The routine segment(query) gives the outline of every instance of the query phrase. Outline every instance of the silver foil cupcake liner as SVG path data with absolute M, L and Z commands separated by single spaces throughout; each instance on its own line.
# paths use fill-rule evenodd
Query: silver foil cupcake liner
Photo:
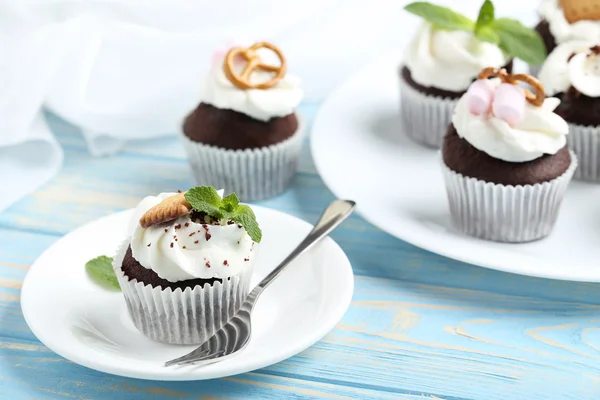
M 407 135 L 415 141 L 428 147 L 436 148 L 440 148 L 444 137 L 452 120 L 454 109 L 459 99 L 454 99 L 444 98 L 428 95 L 420 92 L 411 87 L 401 76 L 400 78 L 400 87 L 401 115 Z
M 248 268 L 242 275 L 224 279 L 222 283 L 216 282 L 212 285 L 206 284 L 202 287 L 198 286 L 191 288 L 171 290 L 171 288 L 163 289 L 144 284 L 135 280 L 128 280 L 121 268 L 124 257 L 129 245 L 129 241 L 125 241 L 119 248 L 113 260 L 113 266 L 128 308 L 129 313 L 136 328 L 149 338 L 162 342 L 173 344 L 201 344 L 209 338 L 236 314 L 248 294 L 252 268 Z
M 578 156 L 579 166 L 575 172 L 574 178 L 580 180 L 596 182 L 600 182 L 600 127 L 589 127 L 573 124 L 569 124 L 569 132 L 567 138 L 570 149 Z
M 225 189 L 226 193 L 235 192 L 242 201 L 251 201 L 267 199 L 282 193 L 290 184 L 296 173 L 304 139 L 306 125 L 304 119 L 297 114 L 299 125 L 295 134 L 281 143 L 257 149 L 231 150 L 203 144 L 191 140 L 180 131 L 180 135 L 190 163 L 193 179 L 197 185 L 206 185 Z
M 575 154 L 571 151 L 572 162 L 567 171 L 554 180 L 534 185 L 521 185 L 515 186 L 496 184 L 461 175 L 455 172 L 441 162 L 447 191 L 452 222 L 457 230 L 467 235 L 492 241 L 516 243 L 533 241 L 547 236 L 552 230 L 556 222 L 561 204 L 568 185 L 578 164 Z

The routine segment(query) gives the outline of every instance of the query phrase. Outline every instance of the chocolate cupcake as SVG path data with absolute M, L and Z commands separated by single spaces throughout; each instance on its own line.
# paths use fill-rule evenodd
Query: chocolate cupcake
M 562 100 L 555 112 L 569 123 L 569 133 L 568 140 L 570 148 L 575 152 L 579 160 L 579 166 L 575 173 L 575 178 L 588 181 L 600 182 L 600 49 L 599 42 L 579 41 L 572 41 L 560 45 L 550 54 L 540 73 L 540 80 L 549 94 Z
M 119 248 L 113 260 L 113 266 L 134 324 L 146 336 L 159 341 L 174 344 L 199 344 L 204 342 L 226 323 L 240 308 L 248 293 L 257 247 L 262 235 L 251 210 L 247 205 L 240 205 L 234 193 L 222 199 L 213 187 L 196 187 L 185 193 L 165 193 L 143 199 L 134 212 L 129 236 Z
M 554 112 L 561 100 L 554 98 L 546 98 L 541 84 L 532 77 L 524 74 L 512 75 L 503 70 L 491 68 L 485 70 L 458 103 L 442 147 L 442 164 L 453 225 L 462 233 L 487 240 L 516 243 L 537 240 L 548 235 L 556 222 L 563 196 L 577 166 L 577 157 L 567 147 L 568 124 Z M 529 92 L 516 85 L 520 82 L 526 83 L 534 89 L 535 93 Z
M 547 54 L 551 54 L 558 45 L 572 41 L 600 41 L 600 15 L 591 7 L 586 7 L 585 2 L 580 2 L 565 0 L 542 0 L 538 10 L 541 20 L 535 29 L 543 39 Z M 537 76 L 540 72 L 542 64 L 535 66 L 530 65 L 530 73 Z
M 265 199 L 277 195 L 285 190 L 295 175 L 302 145 L 305 124 L 295 111 L 303 96 L 299 80 L 288 74 L 286 61 L 280 50 L 270 43 L 262 42 L 247 48 L 235 47 L 226 52 L 218 52 L 214 55 L 212 68 L 204 78 L 200 93 L 200 104 L 184 119 L 181 137 L 189 159 L 194 180 L 197 184 L 221 187 L 228 191 L 234 191 L 245 201 Z M 268 51 L 276 55 L 271 62 Z
M 521 25 L 518 21 L 501 18 L 494 19 L 494 7 L 491 1 L 486 0 L 479 11 L 479 16 L 476 22 L 449 9 L 422 2 L 407 5 L 406 10 L 425 19 L 406 51 L 400 71 L 401 114 L 407 134 L 415 141 L 428 147 L 439 148 L 452 117 L 452 113 L 458 101 L 483 68 L 490 66 L 503 67 L 511 73 L 512 67 L 512 58 L 517 57 L 532 62 L 541 61 L 544 57 L 542 40 L 534 31 Z M 526 38 L 532 46 L 514 46 Z

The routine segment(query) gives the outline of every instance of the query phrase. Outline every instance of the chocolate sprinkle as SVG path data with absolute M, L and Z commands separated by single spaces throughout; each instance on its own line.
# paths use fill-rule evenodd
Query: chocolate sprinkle
M 178 224 L 173 227 L 177 230 L 181 228 L 181 224 Z
M 199 240 L 194 241 L 195 244 L 198 244 L 199 242 Z
M 206 241 L 211 240 L 209 239 L 213 236 L 209 233 L 208 234 L 208 230 L 205 235 Z
M 228 266 L 229 265 L 227 260 L 224 260 L 223 265 Z
M 207 268 L 210 268 L 210 263 L 207 261 L 205 265 L 206 265 Z
M 172 241 L 170 244 L 171 249 L 172 248 L 174 247 L 174 243 Z

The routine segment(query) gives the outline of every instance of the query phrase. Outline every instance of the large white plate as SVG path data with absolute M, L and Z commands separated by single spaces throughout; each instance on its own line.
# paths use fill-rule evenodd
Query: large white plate
M 268 288 L 259 300 L 252 316 L 253 336 L 248 347 L 235 357 L 204 367 L 162 367 L 165 361 L 183 355 L 197 346 L 165 345 L 145 337 L 134 326 L 127 312 L 125 301 L 121 293 L 108 291 L 98 286 L 89 279 L 84 268 L 86 261 L 98 255 L 112 254 L 125 235 L 125 230 L 132 211 L 126 211 L 96 220 L 72 232 L 55 243 L 33 264 L 24 281 L 21 298 L 23 314 L 32 331 L 47 347 L 71 361 L 100 371 L 129 377 L 160 380 L 196 380 L 222 377 L 261 368 L 285 359 L 309 347 L 329 332 L 342 317 L 350 303 L 353 291 L 353 275 L 349 261 L 339 246 L 329 237 L 298 260 Z M 253 207 L 264 233 L 253 279 L 254 284 L 265 276 L 298 244 L 311 229 L 309 224 L 294 217 L 265 208 Z
M 555 231 L 547 239 L 525 244 L 505 244 L 479 240 L 464 236 L 453 230 L 450 223 L 448 206 L 439 161 L 439 151 L 419 147 L 405 135 L 399 116 L 399 95 L 397 75 L 397 63 L 392 59 L 382 59 L 353 76 L 327 100 L 320 110 L 313 127 L 311 143 L 313 156 L 318 170 L 326 184 L 337 197 L 356 199 L 358 212 L 371 223 L 393 235 L 417 246 L 460 261 L 514 273 L 565 280 L 600 282 L 600 185 L 571 182 Z

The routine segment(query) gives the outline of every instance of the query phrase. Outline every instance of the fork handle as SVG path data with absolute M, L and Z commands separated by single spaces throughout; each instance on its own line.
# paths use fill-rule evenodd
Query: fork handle
M 289 264 L 319 241 L 326 236 L 350 215 L 354 210 L 356 205 L 354 201 L 344 200 L 335 200 L 326 208 L 319 220 L 312 230 L 300 244 L 267 276 L 255 287 L 247 298 L 255 301 L 262 292 L 274 279 L 278 277 Z

